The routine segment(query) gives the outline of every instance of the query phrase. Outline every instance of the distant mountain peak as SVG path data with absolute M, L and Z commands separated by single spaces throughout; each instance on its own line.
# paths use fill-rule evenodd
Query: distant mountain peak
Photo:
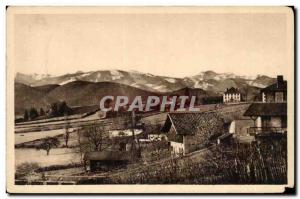
M 267 86 L 275 80 L 265 75 L 252 76 L 243 76 L 232 73 L 220 73 L 210 70 L 204 71 L 190 77 L 178 78 L 154 75 L 150 73 L 145 73 L 133 70 L 127 71 L 116 69 L 110 70 L 102 70 L 85 72 L 79 71 L 72 73 L 58 76 L 54 76 L 47 74 L 30 74 L 30 75 L 19 73 L 16 74 L 15 81 L 32 86 L 40 86 L 50 84 L 64 85 L 74 81 L 99 82 L 111 82 L 123 84 L 135 87 L 137 88 L 154 92 L 168 92 L 180 89 L 185 87 L 202 89 L 219 93 L 224 91 L 228 87 L 245 87 L 246 85 L 256 87 L 262 88 Z
M 74 73 L 76 74 L 80 74 L 85 73 L 83 71 L 79 70 Z
M 149 73 L 144 73 L 137 71 L 109 70 L 98 71 L 80 72 L 55 76 L 50 75 L 28 74 L 17 73 L 15 77 L 16 109 L 16 113 L 23 113 L 25 107 L 30 108 L 32 102 L 39 107 L 45 107 L 49 102 L 63 100 L 67 101 L 70 105 L 74 106 L 98 104 L 100 97 L 105 94 L 114 95 L 126 95 L 130 94 L 133 98 L 134 95 L 152 95 L 156 93 L 181 93 L 188 89 L 203 90 L 204 95 L 216 96 L 221 95 L 227 88 L 234 87 L 240 90 L 242 94 L 247 94 L 247 98 L 249 99 L 258 94 L 260 89 L 272 84 L 277 80 L 262 74 L 255 77 L 241 76 L 230 73 L 217 73 L 213 71 L 205 71 L 193 76 L 181 78 L 154 75 Z
M 217 73 L 211 70 L 207 70 L 209 71 L 205 71 L 202 73 L 212 75 L 216 75 Z

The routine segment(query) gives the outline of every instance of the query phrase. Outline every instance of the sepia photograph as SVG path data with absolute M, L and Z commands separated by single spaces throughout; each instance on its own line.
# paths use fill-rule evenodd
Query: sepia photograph
M 271 7 L 125 7 L 36 7 L 8 6 L 6 11 L 7 39 L 6 53 L 7 75 L 6 81 L 7 87 L 7 147 L 7 193 L 14 193 L 281 193 L 294 186 L 294 133 L 294 88 L 294 11 L 292 7 L 277 6 Z

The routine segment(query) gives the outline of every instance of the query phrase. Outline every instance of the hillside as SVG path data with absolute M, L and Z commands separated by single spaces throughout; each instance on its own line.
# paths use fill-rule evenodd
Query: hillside
M 32 107 L 41 108 L 41 107 L 46 108 L 48 104 L 56 101 L 56 99 L 48 96 L 46 96 L 47 92 L 38 89 L 24 84 L 19 83 L 15 83 L 15 114 L 18 115 L 23 115 L 25 109 L 28 109 Z
M 37 88 L 36 89 L 41 91 L 45 93 L 46 94 L 52 90 L 58 87 L 60 85 L 54 84 L 49 84 L 47 85 L 37 86 L 33 88 Z
M 68 105 L 73 106 L 82 106 L 95 105 L 99 105 L 101 98 L 108 95 L 115 96 L 128 96 L 132 100 L 136 96 L 142 96 L 145 100 L 145 97 L 152 95 L 158 95 L 157 93 L 146 91 L 136 88 L 122 84 L 115 83 L 109 82 L 101 82 L 97 83 L 82 81 L 74 81 L 76 82 L 71 82 L 64 85 L 58 87 L 49 92 L 47 95 L 49 98 L 53 98 L 62 101 L 62 100 L 66 101 Z
M 45 108 L 51 103 L 59 101 L 66 101 L 69 106 L 79 107 L 86 106 L 99 105 L 101 98 L 108 95 L 117 96 L 128 96 L 131 101 L 135 96 L 141 96 L 144 100 L 147 96 L 154 95 L 160 95 L 157 93 L 146 91 L 133 87 L 121 84 L 108 82 L 101 82 L 97 83 L 82 81 L 76 81 L 61 85 L 48 85 L 33 87 L 23 84 L 19 83 L 15 83 L 15 115 L 22 115 L 25 109 L 30 109 L 28 108 L 34 107 L 38 109 L 42 107 Z

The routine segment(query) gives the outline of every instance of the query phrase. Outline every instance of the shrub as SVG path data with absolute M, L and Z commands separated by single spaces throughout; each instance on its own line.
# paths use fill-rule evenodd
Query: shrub
M 35 162 L 26 162 L 24 163 L 23 163 L 17 166 L 16 171 L 16 176 L 22 176 L 28 174 L 37 170 L 40 168 L 39 164 Z

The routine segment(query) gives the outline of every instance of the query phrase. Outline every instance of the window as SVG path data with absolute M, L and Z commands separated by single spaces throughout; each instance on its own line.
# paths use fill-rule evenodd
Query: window
M 275 95 L 275 102 L 283 102 L 284 100 L 284 96 L 283 92 L 276 92 Z
M 274 102 L 275 101 L 274 97 L 275 99 L 274 94 L 275 93 L 267 93 L 266 96 L 266 101 L 269 102 Z

